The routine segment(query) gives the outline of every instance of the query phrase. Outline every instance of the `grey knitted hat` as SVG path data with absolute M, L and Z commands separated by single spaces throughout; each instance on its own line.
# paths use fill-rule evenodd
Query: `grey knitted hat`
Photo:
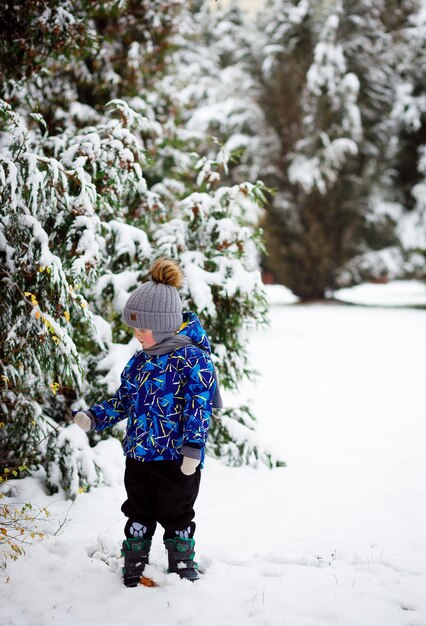
M 154 335 L 158 342 L 179 329 L 182 323 L 182 305 L 178 290 L 184 280 L 181 270 L 173 261 L 162 258 L 155 262 L 151 269 L 151 279 L 137 288 L 130 296 L 125 305 L 122 316 L 122 321 L 130 327 L 155 331 Z

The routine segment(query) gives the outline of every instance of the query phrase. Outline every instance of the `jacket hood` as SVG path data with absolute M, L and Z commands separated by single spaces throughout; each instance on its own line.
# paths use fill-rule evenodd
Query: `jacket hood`
M 211 349 L 209 340 L 207 334 L 202 325 L 197 315 L 190 311 L 183 313 L 183 322 L 177 334 L 178 335 L 184 335 L 190 338 L 194 344 L 198 346 L 209 354 L 211 354 Z

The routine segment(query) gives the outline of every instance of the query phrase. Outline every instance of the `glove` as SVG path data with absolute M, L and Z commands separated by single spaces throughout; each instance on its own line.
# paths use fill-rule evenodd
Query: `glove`
M 89 432 L 91 429 L 92 423 L 90 418 L 86 413 L 82 411 L 78 411 L 74 416 L 73 420 L 80 428 L 86 432 Z
M 183 474 L 188 475 L 186 476 L 192 475 L 195 473 L 196 469 L 200 463 L 200 459 L 195 459 L 188 457 L 184 456 L 183 459 L 182 463 L 180 468 Z

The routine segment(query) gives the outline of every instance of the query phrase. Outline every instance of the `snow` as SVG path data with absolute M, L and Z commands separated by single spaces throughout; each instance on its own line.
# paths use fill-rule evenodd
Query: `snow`
M 253 335 L 249 354 L 262 374 L 256 386 L 247 382 L 240 392 L 241 398 L 251 398 L 259 420 L 258 433 L 276 446 L 288 467 L 275 470 L 226 467 L 217 460 L 207 459 L 197 503 L 196 555 L 205 576 L 194 584 L 163 574 L 166 562 L 159 529 L 155 537 L 148 573 L 163 584 L 158 588 L 125 589 L 121 584 L 119 551 L 125 519 L 119 510 L 125 496 L 123 485 L 124 460 L 118 440 L 101 441 L 93 450 L 94 459 L 106 474 L 107 484 L 67 502 L 60 493 L 50 497 L 45 493 L 42 471 L 22 481 L 10 481 L 15 496 L 5 499 L 48 506 L 52 515 L 39 525 L 49 536 L 26 549 L 28 555 L 8 564 L 9 583 L 1 587 L 6 600 L 1 603 L 0 622 L 6 626 L 84 625 L 171 626 L 179 625 L 232 626 L 420 626 L 426 624 L 426 546 L 423 535 L 426 521 L 424 388 L 425 312 L 421 310 L 351 307 L 330 303 L 271 308 L 271 328 Z
M 133 338 L 128 344 L 109 343 L 108 353 L 98 362 L 96 369 L 99 371 L 106 371 L 103 381 L 107 386 L 109 393 L 114 394 L 120 384 L 120 375 L 126 364 L 137 351 L 140 347 L 140 346 L 137 340 Z
M 152 254 L 152 248 L 149 242 L 147 234 L 141 229 L 117 220 L 111 220 L 106 225 L 115 235 L 116 254 L 118 258 L 121 254 L 127 254 L 131 257 L 135 256 L 139 250 L 142 257 L 149 258 Z
M 292 293 L 291 290 L 284 286 L 275 284 L 265 285 L 264 288 L 270 304 L 279 305 L 293 304 L 299 301 L 299 298 Z
M 136 270 L 125 270 L 121 272 L 112 273 L 112 272 L 103 274 L 98 280 L 95 289 L 96 297 L 100 298 L 104 289 L 111 285 L 114 287 L 114 295 L 113 304 L 117 312 L 122 311 L 133 287 L 137 287 L 140 276 L 140 271 Z
M 100 255 L 100 250 L 99 241 L 97 235 L 99 231 L 99 220 L 93 216 L 79 215 L 75 217 L 71 231 L 79 231 L 78 245 L 76 251 L 79 256 L 72 262 L 73 274 L 76 276 L 81 273 L 87 273 L 86 268 L 88 264 L 96 265 Z
M 93 314 L 93 321 L 94 335 L 99 346 L 100 346 L 104 349 L 108 344 L 112 343 L 112 331 L 111 324 L 100 315 Z
M 49 237 L 39 221 L 31 215 L 23 215 L 23 221 L 33 232 L 33 239 L 39 242 L 41 249 L 39 260 L 40 265 L 45 266 L 51 266 L 53 270 L 53 276 L 57 277 L 57 270 L 62 270 L 62 264 L 60 259 L 58 256 L 51 253 L 49 247 Z
M 330 297 L 344 303 L 369 306 L 394 307 L 411 307 L 415 306 L 426 307 L 426 284 L 417 280 L 394 280 L 386 283 L 363 283 L 353 287 L 339 289 L 330 293 Z M 269 301 L 273 305 L 285 305 L 294 304 L 299 302 L 299 298 L 292 293 L 287 287 L 276 284 L 264 285 L 264 289 Z
M 315 94 L 319 96 L 322 94 L 322 90 L 326 89 L 330 97 L 333 99 L 335 95 L 336 87 L 339 83 L 340 76 L 344 74 L 346 70 L 346 63 L 344 58 L 342 46 L 335 43 L 335 32 L 339 23 L 337 15 L 331 15 L 327 21 L 325 27 L 326 37 L 331 41 L 321 41 L 316 45 L 314 55 L 314 62 L 309 69 L 307 75 L 307 84 L 309 89 Z
M 396 280 L 383 284 L 373 284 L 365 283 L 352 288 L 336 290 L 333 294 L 334 298 L 341 301 L 356 304 L 383 306 L 426 306 L 426 285 L 420 281 L 412 280 L 400 281 Z
M 76 424 L 72 423 L 64 428 L 60 428 L 58 435 L 55 441 L 55 454 L 48 464 L 47 475 L 50 484 L 57 487 L 61 484 L 61 473 L 59 469 L 59 465 L 61 456 L 61 449 L 69 451 L 73 449 L 73 453 L 68 455 L 67 472 L 67 477 L 69 481 L 68 490 L 68 495 L 73 498 L 77 496 L 79 492 L 79 473 L 90 484 L 94 485 L 98 484 L 98 473 L 96 465 L 96 457 L 93 450 L 90 446 L 86 435 Z
M 401 249 L 398 245 L 393 245 L 388 247 L 377 250 L 367 250 L 354 257 L 347 262 L 339 277 L 339 281 L 342 288 L 346 285 L 354 282 L 360 281 L 364 275 L 369 275 L 376 280 L 397 280 L 407 271 L 414 268 L 416 263 L 418 264 L 419 274 L 425 263 L 419 264 L 415 257 L 416 255 L 411 254 L 409 260 L 405 261 L 403 253 Z
M 207 271 L 203 269 L 206 264 L 207 258 L 201 251 L 187 251 L 182 253 L 180 261 L 187 283 L 187 289 L 199 312 L 206 311 L 213 319 L 217 314 L 214 302 L 214 294 L 211 286 L 217 286 L 227 297 L 232 298 L 237 292 L 251 294 L 256 289 L 261 286 L 260 275 L 259 271 L 251 268 L 250 258 L 246 261 L 247 269 L 239 259 L 220 256 L 210 259 L 216 261 L 217 271 Z M 239 233 L 242 241 L 244 237 L 244 229 L 240 228 Z M 211 222 L 212 227 L 221 222 Z
M 74 118 L 80 122 L 84 122 L 88 123 L 92 122 L 95 115 L 93 108 L 85 104 L 78 102 L 71 102 L 69 105 L 69 112 L 70 116 Z M 91 134 L 96 136 L 96 133 Z

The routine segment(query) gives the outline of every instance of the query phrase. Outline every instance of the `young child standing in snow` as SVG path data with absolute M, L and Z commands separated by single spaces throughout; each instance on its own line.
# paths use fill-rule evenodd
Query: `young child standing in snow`
M 122 320 L 134 329 L 134 334 L 143 347 L 126 364 L 121 376 L 121 384 L 114 397 L 85 411 L 79 411 L 74 414 L 74 421 L 85 430 L 102 430 L 127 417 L 127 428 L 123 446 L 126 462 L 124 482 L 128 496 L 121 509 L 127 519 L 122 550 L 124 558 L 123 578 L 125 586 L 136 586 L 148 561 L 152 538 L 158 521 L 164 529 L 164 543 L 168 552 L 169 570 L 190 581 L 198 579 L 197 566 L 194 560 L 194 504 L 198 494 L 206 441 L 212 408 L 222 406 L 208 338 L 197 316 L 191 312 L 182 313 L 182 306 L 178 290 L 183 281 L 182 272 L 172 260 L 158 259 L 151 268 L 151 279 L 137 288 L 130 296 L 124 308 Z

